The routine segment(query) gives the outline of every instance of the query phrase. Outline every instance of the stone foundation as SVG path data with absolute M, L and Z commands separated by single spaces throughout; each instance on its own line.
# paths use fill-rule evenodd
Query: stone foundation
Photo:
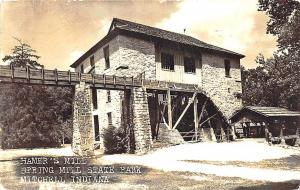
M 90 87 L 83 82 L 81 82 L 81 83 L 75 86 L 75 92 L 73 106 L 73 134 L 72 149 L 75 154 L 81 156 L 92 156 L 94 153 L 94 136 L 92 120 L 92 95 Z
M 176 144 L 181 144 L 185 142 L 183 138 L 180 134 L 178 130 L 177 129 L 171 130 L 167 128 L 168 127 L 164 125 L 166 124 L 160 124 L 159 128 L 159 132 L 158 139 L 159 141 L 164 142 L 171 144 L 178 145 Z
M 147 95 L 146 89 L 140 88 L 134 88 L 132 91 L 131 95 L 132 115 L 133 126 L 135 145 L 135 153 L 139 154 L 143 154 L 149 151 L 150 150 L 153 143 L 152 141 L 151 132 L 150 119 L 148 106 Z

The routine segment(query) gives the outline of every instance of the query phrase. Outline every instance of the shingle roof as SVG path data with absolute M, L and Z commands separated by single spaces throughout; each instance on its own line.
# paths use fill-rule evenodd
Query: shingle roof
M 300 116 L 300 112 L 288 110 L 288 109 L 277 107 L 268 107 L 250 106 L 246 106 L 245 109 L 248 109 L 261 114 L 268 117 L 274 117 L 278 116 L 280 117 L 285 116 L 289 117 L 290 116 Z
M 113 25 L 115 27 L 116 27 L 121 30 L 123 30 L 144 34 L 150 36 L 155 37 L 180 43 L 187 45 L 190 45 L 206 49 L 218 51 L 230 54 L 237 56 L 241 58 L 246 57 L 243 55 L 235 52 L 219 47 L 206 43 L 195 38 L 190 36 L 178 33 L 168 31 L 153 27 L 133 22 L 116 18 L 114 18 L 112 22 L 111 29 Z
M 114 30 L 116 28 L 120 31 L 130 32 L 134 33 L 141 34 L 154 38 L 156 38 L 164 40 L 168 40 L 174 42 L 192 46 L 194 47 L 203 48 L 203 49 L 216 51 L 229 54 L 241 58 L 246 57 L 243 55 L 235 52 L 219 47 L 209 44 L 187 35 L 176 33 L 149 26 L 133 22 L 116 18 L 114 18 L 111 24 L 110 30 L 106 36 L 93 46 L 70 66 L 74 68 L 78 65 L 84 60 L 92 54 L 100 47 L 104 44 L 114 35 L 115 35 Z

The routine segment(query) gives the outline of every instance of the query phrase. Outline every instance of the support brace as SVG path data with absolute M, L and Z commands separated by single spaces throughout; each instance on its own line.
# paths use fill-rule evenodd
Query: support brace
M 187 105 L 182 113 L 176 122 L 173 128 L 174 130 L 176 128 L 183 117 L 190 106 L 194 101 L 195 98 L 197 94 L 197 93 L 196 91 L 193 95 L 192 99 L 189 101 L 188 105 Z

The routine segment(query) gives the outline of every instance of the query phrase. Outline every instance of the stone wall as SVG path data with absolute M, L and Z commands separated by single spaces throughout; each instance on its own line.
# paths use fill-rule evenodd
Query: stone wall
M 153 43 L 138 39 L 119 35 L 112 40 L 97 51 L 96 50 L 95 56 L 96 74 L 102 74 L 122 76 L 130 77 L 134 76 L 135 77 L 139 75 L 145 71 L 145 79 L 155 79 L 156 76 L 155 71 L 156 64 L 155 63 L 155 47 Z M 108 44 L 109 50 L 110 68 L 106 69 L 105 67 L 105 63 L 103 51 L 103 47 L 106 47 Z M 84 63 L 88 61 L 87 59 Z
M 242 92 L 241 84 L 240 63 L 238 58 L 234 59 L 215 53 L 201 52 L 201 55 L 192 55 L 196 58 L 197 69 L 195 74 L 189 74 L 183 73 L 181 78 L 177 72 L 183 72 L 182 62 L 184 56 L 190 53 L 181 51 L 175 56 L 177 65 L 174 72 L 165 71 L 161 72 L 159 54 L 155 47 L 154 43 L 139 39 L 119 35 L 94 52 L 95 62 L 95 73 L 130 77 L 132 76 L 136 77 L 145 71 L 145 79 L 170 79 L 169 77 L 165 78 L 163 77 L 169 74 L 175 77 L 178 83 L 178 77 L 183 79 L 189 83 L 196 81 L 197 85 L 203 89 L 224 115 L 227 119 L 233 112 L 241 107 L 242 103 L 241 99 L 236 98 L 235 94 Z M 108 126 L 107 117 L 107 113 L 111 112 L 113 125 L 120 128 L 122 121 L 122 102 L 121 100 L 124 95 L 123 91 L 111 91 L 111 102 L 107 102 L 107 94 L 106 90 L 98 90 L 97 96 L 98 102 L 98 109 L 93 111 L 93 115 L 98 115 L 99 119 L 99 127 L 100 135 L 103 134 L 103 129 Z M 148 129 L 141 127 L 142 129 L 135 127 L 137 152 L 142 152 L 150 147 L 144 143 L 151 141 L 151 132 L 149 127 L 150 141 L 148 138 Z M 110 68 L 106 69 L 104 57 L 103 48 L 109 46 Z M 224 59 L 229 59 L 231 63 L 231 77 L 225 77 Z M 148 126 L 147 121 L 143 122 L 137 118 L 133 117 L 135 126 Z M 88 57 L 83 63 L 85 72 L 88 72 L 90 68 Z M 144 104 L 140 97 L 142 92 L 138 90 L 135 98 L 135 101 L 139 101 Z M 141 107 L 133 101 L 135 111 Z M 133 112 L 134 115 L 145 115 L 146 113 Z M 100 138 L 101 148 L 103 148 L 103 138 Z M 75 69 L 79 72 L 80 65 Z M 166 48 L 160 51 L 167 51 Z M 180 69 L 176 69 L 179 64 Z M 149 118 L 149 112 L 146 117 Z M 141 109 L 146 111 L 146 108 Z
M 235 59 L 224 57 L 226 56 L 221 56 L 217 54 L 203 54 L 202 59 L 202 85 L 201 85 L 203 89 L 212 100 L 216 106 L 217 106 L 227 119 L 231 116 L 233 112 L 241 108 L 242 106 L 242 100 L 235 96 L 236 93 L 242 93 L 241 78 L 240 64 L 239 59 Z M 224 59 L 229 59 L 231 64 L 230 77 L 225 77 Z
M 154 44 L 149 42 L 128 37 L 122 36 L 121 35 L 116 37 L 98 50 L 94 53 L 95 59 L 95 74 L 102 74 L 122 76 L 130 77 L 132 76 L 136 77 L 145 71 L 145 78 L 150 79 L 155 79 L 155 51 Z M 108 118 L 107 113 L 111 112 L 112 116 L 112 122 L 114 126 L 118 128 L 118 127 L 122 126 L 122 100 L 124 96 L 124 91 L 110 90 L 111 98 L 111 102 L 107 102 L 107 90 L 102 90 L 102 89 L 97 91 L 97 95 L 98 109 L 93 111 L 93 115 L 98 115 L 99 119 L 100 145 L 100 149 L 103 150 L 103 134 L 104 128 L 108 127 Z M 109 45 L 110 61 L 110 68 L 106 69 L 103 51 L 103 47 Z M 88 58 L 84 63 L 86 68 L 88 66 Z M 127 67 L 127 69 L 123 69 L 119 68 L 120 66 Z
M 92 120 L 92 110 L 91 91 L 90 87 L 83 82 L 81 82 L 81 83 L 75 86 L 75 92 L 73 106 L 73 132 L 72 149 L 75 154 L 82 156 L 92 156 L 94 152 L 94 134 Z
M 140 154 L 146 153 L 147 152 L 151 149 L 152 143 L 150 119 L 148 105 L 146 89 L 140 88 L 134 88 L 131 95 L 132 115 L 133 126 L 135 145 L 135 153 Z

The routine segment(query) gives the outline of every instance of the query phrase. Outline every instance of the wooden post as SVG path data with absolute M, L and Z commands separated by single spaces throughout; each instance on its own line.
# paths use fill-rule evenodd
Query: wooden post
M 27 79 L 29 82 L 30 78 L 30 70 L 29 66 L 26 66 L 26 73 Z
M 117 76 L 113 75 L 113 85 L 116 86 L 116 77 Z
M 197 108 L 198 100 L 196 97 L 194 100 L 194 119 L 195 133 L 195 140 L 198 141 L 198 115 Z
M 173 128 L 174 129 L 175 129 L 183 117 L 190 106 L 194 101 L 195 98 L 197 94 L 197 93 L 196 91 L 193 95 L 192 99 L 190 100 L 188 104 L 185 108 L 176 122 Z
M 78 72 L 78 76 L 80 82 L 81 80 L 81 72 Z
M 123 77 L 124 89 L 126 89 L 126 85 L 127 81 L 126 80 L 126 76 Z
M 158 137 L 159 128 L 160 120 L 160 109 L 159 104 L 158 93 L 157 91 L 153 92 L 155 93 L 155 109 L 156 113 L 155 118 L 156 122 L 155 133 L 156 141 Z
M 106 77 L 104 73 L 103 75 L 103 81 L 104 87 L 106 84 Z
M 44 68 L 42 68 L 41 71 L 42 79 L 42 83 L 44 83 L 45 76 L 44 72 Z
M 133 76 L 131 77 L 132 87 L 134 86 L 134 77 Z
M 201 112 L 198 118 L 198 124 L 199 124 L 203 116 L 206 105 L 208 101 L 208 98 L 207 98 L 204 103 L 202 107 Z
M 92 73 L 91 72 L 92 80 L 93 85 L 95 85 L 95 75 Z
M 13 64 L 9 65 L 11 66 L 11 78 L 14 79 L 14 65 Z
M 168 104 L 168 116 L 169 126 L 168 124 L 169 129 L 172 129 L 173 124 L 171 123 L 173 122 L 172 119 L 172 110 L 171 97 L 171 93 L 170 89 L 167 90 Z
M 58 73 L 56 67 L 54 70 L 55 78 L 56 85 L 58 82 Z
M 71 82 L 71 73 L 69 69 L 68 71 L 68 80 L 70 84 Z

